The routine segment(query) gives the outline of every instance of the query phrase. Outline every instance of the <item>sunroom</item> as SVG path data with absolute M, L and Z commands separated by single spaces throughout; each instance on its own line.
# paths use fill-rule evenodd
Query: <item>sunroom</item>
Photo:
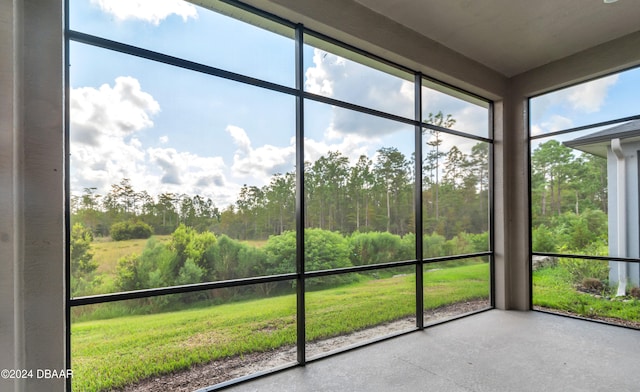
M 637 384 L 632 375 L 640 307 L 632 283 L 622 293 L 612 289 L 610 263 L 625 262 L 637 270 L 638 256 L 611 246 L 611 203 L 605 162 L 568 149 L 562 142 L 640 119 L 636 91 L 640 84 L 640 9 L 629 2 L 533 2 L 396 1 L 119 1 L 99 0 L 23 1 L 2 4 L 2 68 L 3 126 L 0 170 L 2 245 L 2 348 L 3 388 L 19 390 L 212 390 L 220 388 L 334 390 L 441 388 L 452 390 L 537 390 L 532 369 L 514 365 L 527 361 L 556 381 L 542 389 L 630 387 Z M 605 366 L 593 352 L 610 359 Z

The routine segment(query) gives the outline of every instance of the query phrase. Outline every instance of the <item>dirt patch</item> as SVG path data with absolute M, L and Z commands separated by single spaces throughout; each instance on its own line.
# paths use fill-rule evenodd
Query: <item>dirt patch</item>
M 428 325 L 449 319 L 456 316 L 488 308 L 490 307 L 490 302 L 487 300 L 476 300 L 472 301 L 462 302 L 451 305 L 444 306 L 426 311 L 425 312 L 425 324 Z
M 183 392 L 189 392 L 237 378 L 296 362 L 297 349 L 294 345 L 267 352 L 255 353 L 218 360 L 205 364 L 193 366 L 188 370 L 150 378 L 112 391 L 125 392 L 164 392 L 168 391 Z M 399 332 L 415 328 L 416 322 L 415 316 L 402 319 L 368 328 L 349 334 L 307 343 L 305 348 L 307 358 L 312 358 L 332 351 L 354 345 Z M 425 312 L 425 323 L 430 324 L 467 313 L 483 309 L 489 306 L 488 300 L 466 302 L 445 306 Z

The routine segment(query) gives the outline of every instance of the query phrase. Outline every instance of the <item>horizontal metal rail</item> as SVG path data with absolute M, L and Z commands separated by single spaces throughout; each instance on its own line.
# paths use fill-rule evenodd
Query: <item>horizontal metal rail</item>
M 289 87 L 255 78 L 199 63 L 131 45 L 72 30 L 67 32 L 68 38 L 73 41 L 138 57 L 193 71 L 234 81 L 268 89 L 291 95 L 297 95 L 297 91 L 294 87 Z
M 594 256 L 590 255 L 570 254 L 551 253 L 543 252 L 531 252 L 532 256 L 556 257 L 560 258 L 583 259 L 588 260 L 613 261 L 627 262 L 634 263 L 640 263 L 640 259 L 636 258 L 619 257 L 611 256 Z
M 566 129 L 543 134 L 537 135 L 530 135 L 530 140 L 534 140 L 547 138 L 560 135 L 601 127 L 609 125 L 612 125 L 626 122 L 640 119 L 640 115 L 635 115 L 633 116 L 625 117 L 612 120 L 605 121 L 593 124 Z
M 447 128 L 427 123 L 423 122 L 419 125 L 424 128 L 453 135 L 475 140 L 489 143 L 493 143 L 493 140 L 486 137 L 475 135 L 470 134 L 463 131 Z
M 145 298 L 175 294 L 179 294 L 225 288 L 238 287 L 250 285 L 292 280 L 296 280 L 297 273 L 286 274 L 229 280 L 214 282 L 209 282 L 157 288 L 146 289 L 89 296 L 78 297 L 70 299 L 70 307 L 102 303 Z
M 71 307 L 90 305 L 104 303 L 147 298 L 167 295 L 187 293 L 226 288 L 238 287 L 268 283 L 296 280 L 300 275 L 294 273 L 254 277 L 212 282 L 198 283 L 158 288 L 153 288 L 122 292 L 110 293 L 71 298 L 70 303 Z M 417 265 L 418 259 L 410 260 L 348 267 L 328 270 L 308 271 L 301 275 L 305 279 L 309 279 L 337 275 L 403 267 Z M 486 256 L 490 256 L 494 252 L 481 252 L 479 253 L 441 257 L 423 260 L 424 265 L 441 262 Z

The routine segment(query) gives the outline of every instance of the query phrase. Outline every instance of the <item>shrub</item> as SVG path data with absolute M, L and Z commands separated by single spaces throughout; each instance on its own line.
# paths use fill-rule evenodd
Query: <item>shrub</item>
M 146 287 L 147 280 L 141 270 L 141 263 L 138 255 L 132 254 L 133 255 L 126 256 L 119 259 L 116 268 L 116 286 L 122 291 L 128 291 L 141 289 Z
M 349 248 L 346 240 L 340 233 L 319 229 L 305 229 L 305 267 L 307 271 L 313 271 L 347 267 L 352 265 L 349 259 Z M 295 271 L 296 259 L 296 232 L 288 231 L 276 236 L 271 236 L 264 248 L 267 258 L 269 269 L 275 273 L 282 273 Z M 311 279 L 307 281 L 306 288 L 313 289 L 353 282 L 356 278 L 353 273 L 343 275 L 335 275 Z
M 305 261 L 306 269 L 310 271 L 319 270 L 324 270 L 351 266 L 349 259 L 349 250 L 345 239 L 340 233 L 319 229 L 305 229 Z
M 71 271 L 74 276 L 88 274 L 96 270 L 98 266 L 97 262 L 93 260 L 93 254 L 91 251 L 91 243 L 93 240 L 93 236 L 91 230 L 76 222 L 72 227 L 71 233 L 70 244 Z
M 176 283 L 179 285 L 195 283 L 199 283 L 203 277 L 204 273 L 203 269 L 198 266 L 193 260 L 187 259 L 184 264 L 180 270 Z
M 544 252 L 553 253 L 557 251 L 556 239 L 552 231 L 548 227 L 542 224 L 532 230 L 532 250 L 535 252 Z
M 486 231 L 478 234 L 468 233 L 461 233 L 468 237 L 470 242 L 472 246 L 472 252 L 480 252 L 489 250 L 489 233 L 490 232 Z
M 145 247 L 140 255 L 133 254 L 120 258 L 116 267 L 116 287 L 122 291 L 161 287 L 175 284 L 176 274 L 170 273 L 171 264 L 175 258 L 174 253 L 169 250 L 167 246 L 154 238 L 150 238 L 147 242 Z
M 560 258 L 558 264 L 563 268 L 568 271 L 571 276 L 573 283 L 580 284 L 586 279 L 591 278 L 600 281 L 604 281 L 608 280 L 609 266 L 607 261 L 578 259 L 572 258 Z
M 93 258 L 93 254 L 91 250 L 91 244 L 93 237 L 91 230 L 76 222 L 72 227 L 70 239 L 71 277 L 71 287 L 72 295 L 85 295 L 90 294 L 96 285 L 100 284 L 100 280 L 95 278 L 95 272 L 98 267 L 98 263 Z
M 402 260 L 404 251 L 401 237 L 387 232 L 370 232 L 364 233 L 356 232 L 351 235 L 348 240 L 350 261 L 354 265 L 362 265 L 375 264 Z
M 206 256 L 209 248 L 215 245 L 217 240 L 214 234 L 210 232 L 199 233 L 193 228 L 180 224 L 172 235 L 169 247 L 169 249 L 175 252 L 175 256 L 171 266 L 168 272 L 174 275 L 178 275 L 180 270 L 184 265 L 187 259 L 191 259 L 195 264 L 202 268 L 206 276 L 211 275 L 213 269 L 212 260 Z
M 474 240 L 473 236 L 465 232 L 461 232 L 456 236 L 445 242 L 445 248 L 446 255 L 456 255 L 472 253 L 476 251 L 476 246 L 472 241 Z M 487 238 L 487 245 L 488 243 L 488 236 Z
M 260 275 L 264 274 L 266 269 L 264 251 L 240 242 L 222 234 L 214 245 L 209 247 L 204 257 L 207 263 L 211 266 L 209 280 L 223 280 L 241 278 Z
M 603 212 L 599 210 L 585 210 L 579 215 L 572 212 L 566 212 L 561 215 L 557 216 L 551 221 L 554 228 L 552 235 L 557 249 L 563 252 L 580 253 L 587 251 L 591 255 L 594 249 L 598 249 L 603 245 L 607 245 L 607 215 Z M 534 251 L 543 251 L 541 250 L 534 247 Z M 536 239 L 534 234 L 534 245 Z
M 122 222 L 114 223 L 111 227 L 109 232 L 111 237 L 114 241 L 119 241 L 133 239 L 146 239 L 150 237 L 153 233 L 152 227 L 143 222 L 139 221 L 132 222 L 128 221 L 126 222 Z
M 447 255 L 445 251 L 445 244 L 446 240 L 445 237 L 435 232 L 430 235 L 423 235 L 423 253 L 425 258 L 438 257 Z
M 633 287 L 630 291 L 630 295 L 635 298 L 640 299 L 640 287 Z
M 600 292 L 604 289 L 604 285 L 603 284 L 600 280 L 593 278 L 586 278 L 582 280 L 582 284 L 581 284 L 584 289 L 591 292 Z

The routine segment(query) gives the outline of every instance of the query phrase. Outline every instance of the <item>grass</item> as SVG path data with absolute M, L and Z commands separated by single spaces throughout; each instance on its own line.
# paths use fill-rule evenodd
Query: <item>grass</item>
M 533 305 L 570 313 L 590 318 L 608 318 L 631 321 L 640 322 L 640 301 L 633 299 L 627 299 L 609 300 L 606 295 L 598 297 L 578 291 L 572 285 L 570 276 L 566 270 L 556 267 L 538 269 L 533 274 Z
M 293 294 L 275 297 L 258 299 L 149 315 L 125 316 L 104 320 L 72 322 L 72 357 L 74 391 L 100 391 L 123 386 L 156 375 L 169 373 L 222 358 L 270 350 L 296 343 L 295 314 L 296 299 Z M 415 314 L 415 275 L 409 274 L 380 279 L 364 280 L 350 285 L 306 293 L 307 340 L 312 341 L 344 334 L 364 328 Z M 425 278 L 425 293 L 443 295 L 448 304 L 475 298 L 487 298 L 489 290 L 489 264 L 481 263 L 428 272 Z M 435 302 L 428 302 L 427 307 L 437 307 Z
M 74 323 L 72 327 L 72 352 L 75 390 L 86 391 L 104 390 L 125 385 L 153 375 L 168 373 L 189 367 L 194 364 L 255 351 L 262 351 L 295 342 L 295 300 L 290 296 L 273 298 L 176 312 L 142 316 L 133 316 L 97 321 Z M 275 324 L 281 327 L 276 329 L 265 327 Z
M 488 298 L 490 276 L 489 263 L 477 263 L 462 267 L 451 267 L 441 270 L 431 270 L 425 273 L 424 296 L 425 308 L 437 308 L 448 304 L 480 298 Z
M 119 241 L 103 240 L 97 240 L 91 243 L 91 248 L 94 254 L 94 259 L 99 265 L 97 272 L 100 274 L 111 275 L 115 275 L 116 271 L 117 261 L 121 258 L 133 254 L 141 254 L 148 240 L 149 239 L 134 239 L 130 240 Z M 156 235 L 152 236 L 162 242 L 168 242 L 170 239 L 170 235 Z
M 243 241 L 240 241 L 245 244 L 253 247 L 260 248 L 264 247 L 268 241 L 269 240 L 247 240 Z

